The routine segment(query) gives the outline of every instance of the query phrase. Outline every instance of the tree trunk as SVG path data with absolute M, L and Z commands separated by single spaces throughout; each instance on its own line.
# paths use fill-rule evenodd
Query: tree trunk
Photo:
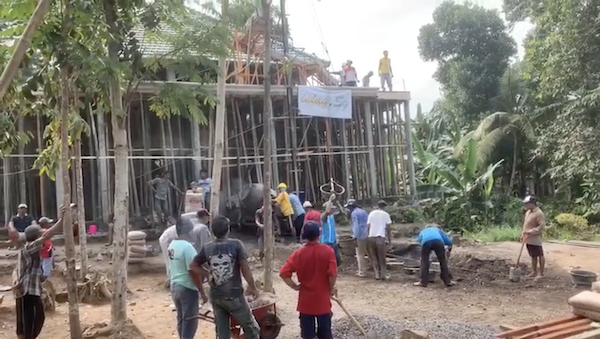
M 273 283 L 272 274 L 273 270 L 274 248 L 273 225 L 271 197 L 272 166 L 271 149 L 271 136 L 272 132 L 270 128 L 264 128 L 264 165 L 263 169 L 264 173 L 263 180 L 264 231 L 264 272 L 264 291 L 273 292 Z M 272 119 L 271 80 L 270 72 L 271 62 L 271 49 L 267 48 L 265 51 L 263 71 L 265 80 L 264 85 L 264 103 L 263 120 L 264 126 L 269 126 Z M 266 0 L 262 0 L 262 16 L 265 20 L 267 24 L 265 31 L 265 41 L 271 41 L 270 1 Z
M 213 159 L 212 182 L 210 201 L 210 211 L 212 216 L 220 215 L 220 196 L 222 184 L 223 158 L 225 138 L 226 112 L 226 79 L 228 70 L 226 58 L 221 56 L 218 62 L 219 68 L 217 88 L 217 98 L 218 100 L 216 109 Z M 222 0 L 221 15 L 222 24 L 227 28 L 228 20 L 228 10 L 229 0 Z M 225 170 L 229 170 L 227 167 Z
M 0 78 L 0 101 L 2 100 L 12 81 L 17 72 L 25 54 L 31 44 L 31 40 L 34 34 L 42 22 L 44 17 L 50 8 L 51 0 L 38 0 L 38 4 L 27 25 L 22 35 L 18 41 L 14 51 Z
M 73 146 L 75 161 L 75 169 L 77 200 L 76 198 L 77 204 L 79 232 L 79 241 L 81 264 L 80 276 L 83 280 L 87 274 L 88 270 L 87 234 L 86 230 L 85 215 L 84 186 L 83 180 L 81 152 L 81 135 L 79 139 L 75 140 Z
M 113 333 L 123 327 L 127 319 L 126 301 L 127 297 L 127 249 L 129 184 L 128 140 L 126 126 L 126 119 L 124 115 L 119 73 L 113 71 L 112 77 L 109 81 L 109 89 L 114 155 L 114 200 L 113 211 L 114 215 L 113 236 L 112 275 L 111 323 Z M 117 25 L 118 15 L 117 3 L 113 0 L 105 0 L 104 5 L 106 22 L 112 35 L 112 39 L 108 43 L 108 51 L 109 59 L 115 64 L 119 62 L 120 39 L 121 33 Z
M 512 196 L 513 191 L 515 182 L 516 173 L 516 169 L 518 157 L 518 142 L 517 135 L 513 133 L 513 157 L 512 162 L 510 179 L 508 188 L 507 192 L 507 196 Z
M 63 227 L 65 242 L 65 251 L 67 274 L 67 286 L 69 309 L 69 317 L 70 339 L 82 339 L 82 333 L 79 315 L 79 301 L 77 287 L 77 275 L 76 268 L 75 247 L 73 231 L 72 216 L 69 209 L 68 212 L 64 214 Z M 61 164 L 60 168 L 61 172 L 63 188 L 63 200 L 62 204 L 68 208 L 71 202 L 71 195 L 69 167 L 69 147 L 68 143 L 69 131 L 70 96 L 69 69 L 64 64 L 60 71 L 61 101 L 60 107 L 61 119 Z

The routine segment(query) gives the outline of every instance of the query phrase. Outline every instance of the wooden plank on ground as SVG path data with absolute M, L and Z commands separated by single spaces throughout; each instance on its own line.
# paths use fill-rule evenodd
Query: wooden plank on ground
M 528 334 L 519 337 L 516 339 L 532 339 L 549 335 L 551 334 L 565 331 L 569 329 L 578 328 L 584 325 L 589 325 L 591 329 L 591 320 L 586 318 L 581 319 L 565 323 L 549 327 L 528 333 Z
M 600 329 L 596 329 L 591 331 L 590 331 L 579 334 L 566 338 L 567 339 L 600 339 Z
M 588 325 L 581 325 L 581 326 L 569 328 L 563 330 L 538 337 L 536 338 L 539 339 L 565 339 L 571 336 L 586 332 L 590 330 L 592 326 Z
M 510 325 L 503 324 L 499 325 L 500 330 L 505 331 L 511 331 L 517 329 L 518 327 L 511 325 Z
M 549 327 L 581 319 L 584 317 L 577 316 L 572 314 L 570 315 L 554 319 L 544 322 L 534 324 L 522 327 L 512 330 L 505 331 L 501 333 L 494 335 L 499 338 L 507 338 L 521 336 L 533 331 L 535 331 Z

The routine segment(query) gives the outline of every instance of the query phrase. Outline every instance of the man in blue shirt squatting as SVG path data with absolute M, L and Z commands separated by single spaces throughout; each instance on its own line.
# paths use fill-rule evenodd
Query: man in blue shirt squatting
M 341 263 L 341 258 L 339 252 L 339 247 L 337 241 L 337 237 L 335 225 L 334 212 L 334 201 L 336 197 L 335 194 L 331 194 L 329 201 L 324 204 L 325 210 L 321 215 L 322 225 L 321 234 L 319 239 L 319 243 L 325 244 L 331 247 L 334 251 L 336 259 L 336 263 L 338 267 Z
M 169 244 L 168 249 L 171 295 L 175 305 L 177 313 L 177 330 L 179 339 L 193 339 L 196 333 L 198 325 L 199 299 L 202 298 L 203 303 L 207 302 L 208 300 L 203 288 L 201 279 L 191 271 L 190 267 L 197 253 L 192 243 L 192 234 L 194 227 L 193 223 L 187 218 L 178 217 L 175 227 L 178 237 Z
M 358 268 L 357 276 L 364 277 L 367 269 L 367 264 L 364 256 L 367 255 L 367 245 L 369 232 L 368 223 L 367 225 L 368 217 L 367 212 L 358 206 L 355 199 L 349 199 L 345 206 L 345 208 L 349 211 L 351 216 L 352 234 L 353 237 L 356 241 L 356 252 Z
M 429 280 L 430 252 L 434 251 L 439 261 L 441 272 L 441 278 L 446 286 L 450 287 L 455 284 L 451 279 L 446 253 L 446 246 L 450 252 L 452 248 L 452 242 L 448 235 L 444 233 L 439 225 L 435 224 L 431 224 L 426 226 L 418 235 L 418 240 L 421 246 L 421 257 L 420 280 L 414 284 L 416 286 L 427 287 Z

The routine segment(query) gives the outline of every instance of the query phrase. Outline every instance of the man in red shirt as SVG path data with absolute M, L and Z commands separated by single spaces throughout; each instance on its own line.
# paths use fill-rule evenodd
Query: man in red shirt
M 323 244 L 319 244 L 320 226 L 317 222 L 309 221 L 303 226 L 302 239 L 307 241 L 306 245 L 294 252 L 288 259 L 280 271 L 280 276 L 286 284 L 295 290 L 299 291 L 297 310 L 300 314 L 301 339 L 332 339 L 331 320 L 331 302 L 330 297 L 337 294 L 336 286 L 337 268 L 335 255 L 332 248 Z M 292 273 L 296 273 L 299 283 L 295 283 L 292 279 Z
M 51 240 L 44 242 L 44 244 L 42 249 L 40 253 L 42 260 L 42 279 L 45 280 L 50 276 L 53 266 L 53 246 Z M 46 217 L 42 217 L 39 221 L 39 225 L 46 231 L 52 226 L 53 220 Z
M 305 224 L 310 221 L 312 221 L 316 222 L 320 224 L 321 222 L 321 214 L 319 211 L 315 210 L 311 202 L 309 201 L 305 201 L 303 205 L 303 206 L 306 211 L 304 222 Z

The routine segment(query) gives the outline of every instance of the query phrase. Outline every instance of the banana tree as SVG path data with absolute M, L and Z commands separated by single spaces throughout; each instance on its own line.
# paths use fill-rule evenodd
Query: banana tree
M 472 139 L 468 141 L 462 156 L 455 165 L 447 160 L 442 160 L 434 153 L 425 150 L 419 140 L 415 139 L 416 160 L 420 166 L 420 171 L 423 184 L 416 187 L 418 198 L 426 199 L 446 200 L 450 202 L 460 202 L 460 208 L 477 205 L 482 206 L 486 210 L 493 207 L 491 199 L 494 183 L 494 171 L 499 167 L 503 160 L 493 164 L 489 164 L 484 171 L 478 171 L 477 142 Z

